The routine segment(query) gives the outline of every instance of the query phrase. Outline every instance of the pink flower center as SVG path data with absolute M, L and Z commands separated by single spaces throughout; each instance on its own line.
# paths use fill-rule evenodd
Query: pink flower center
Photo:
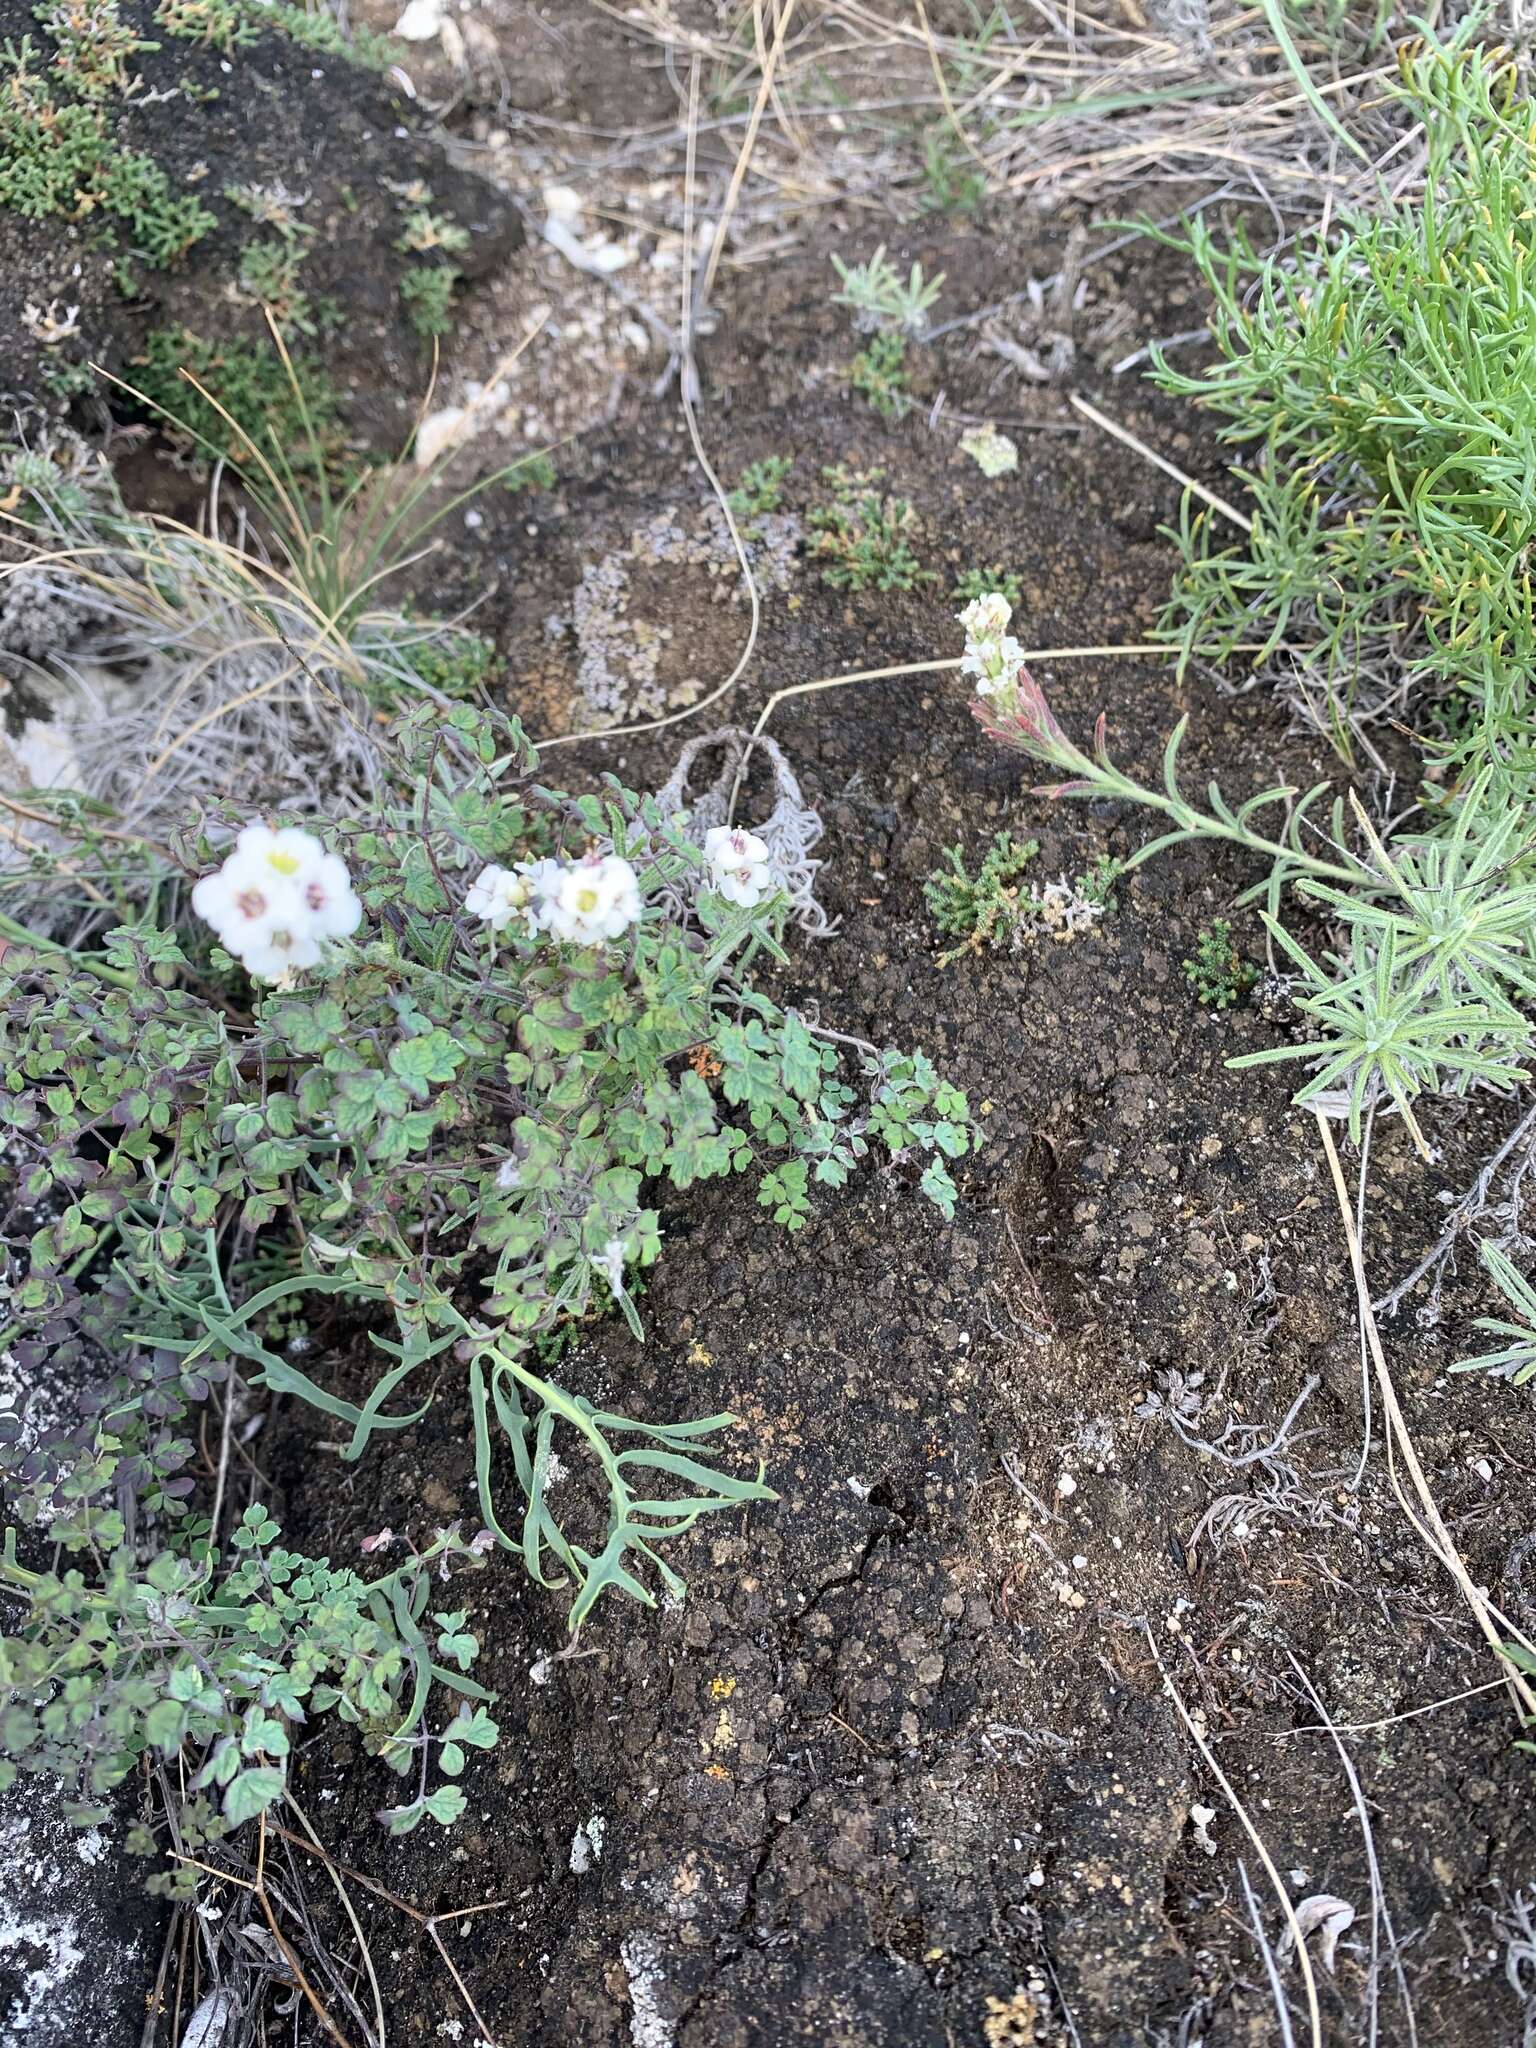
M 239 894 L 235 900 L 236 907 L 243 917 L 254 920 L 262 916 L 267 908 L 267 899 L 258 889 L 247 889 Z

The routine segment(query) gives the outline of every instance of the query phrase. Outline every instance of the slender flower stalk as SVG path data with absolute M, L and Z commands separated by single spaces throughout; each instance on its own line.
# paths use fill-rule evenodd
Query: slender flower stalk
M 1164 814 L 1172 828 L 1139 850 L 1126 864 L 1131 869 L 1174 844 L 1198 839 L 1233 842 L 1281 866 L 1287 876 L 1306 875 L 1356 888 L 1368 876 L 1358 864 L 1324 858 L 1303 849 L 1300 836 L 1307 813 L 1327 786 L 1321 783 L 1302 795 L 1291 785 L 1274 785 L 1232 810 L 1213 781 L 1208 787 L 1209 811 L 1191 803 L 1177 784 L 1177 758 L 1188 721 L 1181 717 L 1164 747 L 1162 790 L 1142 785 L 1116 767 L 1107 752 L 1105 715 L 1096 720 L 1093 753 L 1084 752 L 1061 728 L 1039 684 L 1024 665 L 1022 646 L 1007 632 L 1012 608 L 995 592 L 973 602 L 958 615 L 967 637 L 961 672 L 976 679 L 971 709 L 984 731 L 999 744 L 1057 771 L 1062 779 L 1043 786 L 1041 793 L 1059 797 L 1099 797 L 1136 804 Z M 1248 822 L 1263 808 L 1277 802 L 1287 806 L 1283 838 L 1271 838 Z

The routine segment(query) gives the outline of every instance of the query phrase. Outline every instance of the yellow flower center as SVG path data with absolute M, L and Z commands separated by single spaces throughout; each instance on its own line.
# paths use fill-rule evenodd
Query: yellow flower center
M 292 875 L 298 871 L 300 863 L 297 857 L 291 853 L 280 851 L 272 851 L 267 856 L 268 864 L 277 872 L 284 875 Z
M 598 908 L 600 900 L 598 890 L 588 888 L 579 891 L 577 897 L 577 908 L 582 915 L 589 915 Z

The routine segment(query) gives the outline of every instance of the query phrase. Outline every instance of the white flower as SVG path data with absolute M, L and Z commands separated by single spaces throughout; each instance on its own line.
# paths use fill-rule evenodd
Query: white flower
M 541 879 L 542 923 L 557 938 L 580 945 L 593 945 L 617 938 L 641 917 L 641 902 L 638 881 L 633 867 L 619 855 L 592 855 L 575 865 L 548 864 L 555 872 Z
M 1000 593 L 992 592 L 970 602 L 957 616 L 966 633 L 966 643 L 960 666 L 962 674 L 974 677 L 977 696 L 1001 696 L 1012 687 L 1023 664 L 1024 651 L 1019 641 L 1006 632 L 1013 613 L 1010 604 Z
M 1013 682 L 1024 660 L 1024 651 L 1020 642 L 1011 635 L 1005 635 L 986 646 L 969 645 L 961 661 L 961 673 L 976 677 L 976 692 L 978 696 L 1001 695 Z
M 592 1259 L 592 1264 L 606 1278 L 613 1293 L 616 1297 L 623 1292 L 623 1276 L 627 1250 L 627 1240 L 622 1237 L 613 1237 L 606 1242 L 601 1253 Z
M 744 829 L 722 826 L 711 828 L 705 835 L 703 850 L 711 868 L 711 886 L 729 902 L 744 907 L 753 906 L 773 890 L 774 886 L 768 863 L 768 847 L 760 837 Z
M 483 869 L 466 894 L 465 909 L 470 915 L 483 919 L 495 931 L 502 931 L 517 914 L 529 906 L 533 893 L 532 886 L 524 874 L 493 864 Z
M 493 931 L 499 933 L 521 914 L 530 937 L 547 923 L 548 898 L 553 895 L 563 871 L 557 861 L 518 862 L 512 871 L 494 864 L 484 868 L 466 893 L 465 910 L 485 921 Z
M 483 919 L 496 929 L 500 929 L 526 900 L 526 892 L 518 877 L 503 867 L 493 864 L 483 868 L 466 893 L 464 907 L 470 915 Z
M 319 964 L 324 940 L 351 935 L 362 921 L 362 905 L 352 889 L 348 869 L 339 856 L 327 853 L 316 836 L 297 828 L 276 829 L 254 822 L 243 829 L 219 870 L 197 882 L 191 895 L 194 911 L 213 927 L 225 949 L 240 959 L 253 978 L 280 982 L 296 970 Z
M 345 863 L 339 856 L 322 852 L 321 857 L 298 879 L 299 896 L 309 919 L 309 931 L 314 937 L 323 939 L 351 936 L 362 920 L 362 906 L 351 886 L 350 876 Z
M 967 604 L 958 615 L 959 622 L 965 630 L 968 642 L 986 642 L 999 639 L 1004 635 L 1012 617 L 1012 609 L 1007 599 L 999 592 L 989 592 Z

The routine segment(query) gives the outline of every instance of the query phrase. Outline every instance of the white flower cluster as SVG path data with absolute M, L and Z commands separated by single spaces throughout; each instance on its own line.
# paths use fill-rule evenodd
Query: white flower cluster
M 770 873 L 768 847 L 758 835 L 741 828 L 719 826 L 706 831 L 703 850 L 710 867 L 710 885 L 730 903 L 744 907 L 754 906 L 776 887 Z
M 642 907 L 638 879 L 630 862 L 613 854 L 592 854 L 575 863 L 552 859 L 517 864 L 512 871 L 496 865 L 485 867 L 467 892 L 464 908 L 499 933 L 521 916 L 528 937 L 543 932 L 568 943 L 589 946 L 616 939 L 640 919 Z
M 1013 610 L 1002 594 L 994 592 L 973 600 L 957 615 L 967 637 L 961 664 L 962 673 L 975 677 L 976 694 L 982 697 L 1002 695 L 1014 684 L 1025 655 L 1021 644 L 1007 632 Z
M 239 959 L 254 979 L 283 982 L 293 971 L 318 964 L 325 940 L 348 936 L 358 928 L 363 912 L 343 859 L 327 852 L 315 835 L 297 828 L 274 829 L 252 821 L 238 834 L 234 847 L 218 870 L 198 881 L 192 893 L 193 909 L 214 929 L 226 950 Z

